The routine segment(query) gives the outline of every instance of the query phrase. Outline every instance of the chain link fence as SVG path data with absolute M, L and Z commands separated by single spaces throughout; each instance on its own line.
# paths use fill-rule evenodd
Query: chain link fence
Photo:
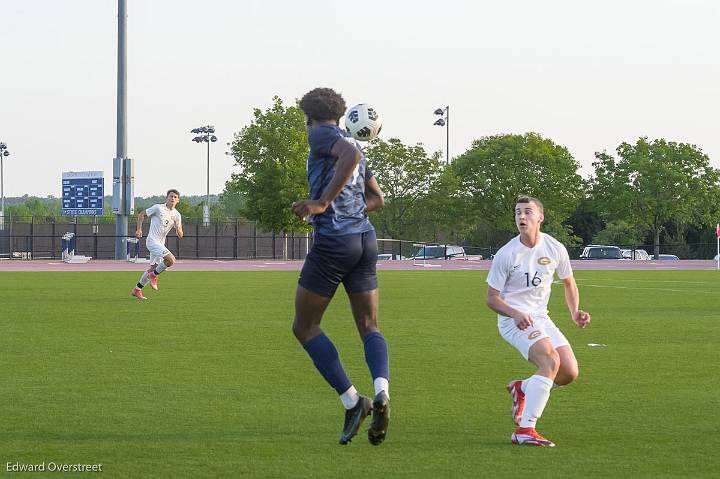
M 281 234 L 258 231 L 255 224 L 241 219 L 214 222 L 205 227 L 201 220 L 186 219 L 183 226 L 184 236 L 181 240 L 171 232 L 167 239 L 168 248 L 180 259 L 274 259 L 303 260 L 312 245 L 312 236 L 300 233 Z M 99 259 L 115 259 L 115 223 L 113 218 L 103 217 L 8 217 L 0 229 L 0 258 L 25 259 L 60 259 L 62 251 L 61 237 L 67 232 L 75 235 L 76 253 Z M 501 245 L 486 246 L 461 244 L 456 245 L 431 242 L 389 239 L 378 239 L 378 249 L 381 259 L 409 259 L 422 257 L 443 259 L 491 259 Z M 684 243 L 680 244 L 660 244 L 660 253 L 674 255 L 681 259 L 713 259 L 716 254 L 716 243 Z M 651 257 L 654 252 L 654 245 L 614 245 L 632 251 L 645 250 Z M 579 259 L 584 247 L 568 247 L 571 259 Z M 139 257 L 148 257 L 145 242 L 141 240 Z M 128 228 L 129 235 L 135 232 L 136 219 L 130 218 Z M 143 225 L 143 235 L 147 234 L 149 223 Z M 462 247 L 462 253 L 458 253 L 457 247 Z
M 312 239 L 309 235 L 297 233 L 282 234 L 257 231 L 255 223 L 239 220 L 228 222 L 217 222 L 204 226 L 201 220 L 197 222 L 187 220 L 183 222 L 184 237 L 180 239 L 172 231 L 167 238 L 167 247 L 180 259 L 303 259 L 312 245 Z M 6 218 L 5 228 L 0 230 L 0 258 L 29 259 L 60 259 L 62 251 L 61 237 L 66 233 L 73 233 L 75 237 L 75 252 L 98 259 L 115 259 L 115 223 L 111 221 L 75 221 L 71 218 L 22 218 Z M 139 257 L 147 257 L 149 253 L 141 239 Z M 128 230 L 129 234 L 134 234 L 136 222 L 130 219 Z M 147 235 L 149 224 L 143 224 L 143 237 Z

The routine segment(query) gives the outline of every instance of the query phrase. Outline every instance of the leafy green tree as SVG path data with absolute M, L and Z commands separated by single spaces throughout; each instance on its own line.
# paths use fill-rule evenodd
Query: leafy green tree
M 203 203 L 199 203 L 194 205 L 187 201 L 180 201 L 176 206 L 177 211 L 179 212 L 185 221 L 189 220 L 200 219 L 203 217 L 203 209 L 202 207 Z
M 692 251 L 690 255 L 685 255 L 677 253 L 682 259 L 712 259 L 716 254 L 716 220 L 715 224 L 705 225 L 684 225 L 680 227 L 676 225 L 669 225 L 676 231 L 675 235 L 682 233 L 685 242 Z
M 593 238 L 592 243 L 609 245 L 628 246 L 639 245 L 643 243 L 643 234 L 633 225 L 623 220 L 614 220 L 607 223 L 606 227 L 597 233 Z
M 237 183 L 227 182 L 224 192 L 220 195 L 218 203 L 224 217 L 229 218 L 236 218 L 242 215 L 246 205 L 246 199 L 243 193 L 239 191 Z
M 499 228 L 484 219 L 480 218 L 475 220 L 472 230 L 466 235 L 466 244 L 480 246 L 487 248 L 484 252 L 486 256 L 497 252 L 493 247 L 498 247 L 504 244 L 517 234 L 517 230 L 509 230 L 507 227 Z
M 10 206 L 6 206 L 6 216 L 12 216 L 14 221 L 29 222 L 32 217 L 43 218 L 60 216 L 61 208 L 61 200 L 56 198 L 45 198 L 29 197 L 26 195 L 21 203 Z
M 582 199 L 567 221 L 568 224 L 572 226 L 573 232 L 581 239 L 583 244 L 589 244 L 593 242 L 593 238 L 604 228 L 604 223 L 591 198 L 587 197 Z
M 513 211 L 518 195 L 525 194 L 539 198 L 545 206 L 545 230 L 567 244 L 577 244 L 580 240 L 572 234 L 572 229 L 565 222 L 576 208 L 583 195 L 584 182 L 577 172 L 578 164 L 567 149 L 535 133 L 527 133 L 523 135 L 511 134 L 490 136 L 474 141 L 470 149 L 455 159 L 451 166 L 451 170 L 458 180 L 458 193 L 467 204 L 467 214 L 475 219 L 476 223 L 484 222 L 493 229 L 510 233 L 515 231 Z
M 417 233 L 416 225 L 420 224 L 428 210 L 420 207 L 421 201 L 427 198 L 438 180 L 443 170 L 443 164 L 440 160 L 441 155 L 438 151 L 428 156 L 422 145 L 406 146 L 397 137 L 388 140 L 376 139 L 364 149 L 365 155 L 385 196 L 385 206 L 380 210 L 372 214 L 371 219 L 381 236 L 400 239 L 407 238 L 408 233 Z
M 467 204 L 458 193 L 458 179 L 441 163 L 442 172 L 430 186 L 429 194 L 419 200 L 416 206 L 409 215 L 415 226 L 414 232 L 416 238 L 438 242 L 450 242 L 462 243 L 467 241 L 468 235 L 476 225 L 475 218 L 468 213 Z
M 672 228 L 666 229 L 666 237 L 668 245 L 665 247 L 665 251 L 663 253 L 673 254 L 682 259 L 690 259 L 696 257 L 692 247 L 688 243 L 686 237 L 687 225 L 681 224 L 674 224 Z
M 199 223 L 203 221 L 203 206 L 206 200 L 206 195 L 190 195 L 184 196 L 181 191 L 181 198 L 176 208 L 182 215 L 184 224 Z M 220 198 L 216 195 L 210 194 L 210 221 L 225 221 L 238 216 L 238 212 L 234 211 L 231 216 L 227 215 L 224 206 L 220 202 Z M 165 203 L 167 197 L 160 195 L 156 195 L 147 198 L 135 197 L 135 216 L 140 212 L 155 204 Z
M 300 109 L 295 106 L 285 107 L 281 99 L 275 96 L 271 107 L 264 111 L 254 109 L 254 120 L 235 135 L 234 140 L 231 144 L 231 154 L 241 171 L 233 174 L 225 186 L 224 196 L 245 198 L 240 212 L 247 218 L 257 222 L 259 228 L 268 231 L 284 232 L 291 231 L 309 231 L 308 225 L 296 218 L 290 211 L 293 202 L 307 197 L 309 189 L 306 174 L 306 163 L 308 154 L 307 137 L 304 122 L 304 116 Z
M 596 153 L 595 172 L 591 180 L 593 195 L 599 207 L 607 219 L 622 219 L 642 233 L 651 232 L 654 245 L 654 254 L 660 254 L 660 240 L 665 224 L 671 221 L 692 225 L 711 224 L 718 208 L 715 204 L 720 190 L 720 176 L 717 170 L 710 166 L 708 156 L 694 145 L 672 142 L 661 139 L 649 142 L 647 138 L 641 138 L 633 145 L 623 142 L 617 149 L 618 160 L 605 152 Z
M 548 216 L 547 215 L 542 227 L 542 230 L 555 238 L 567 247 L 573 247 L 582 245 L 582 239 L 575 234 L 571 225 L 563 221 L 556 215 L 552 214 Z

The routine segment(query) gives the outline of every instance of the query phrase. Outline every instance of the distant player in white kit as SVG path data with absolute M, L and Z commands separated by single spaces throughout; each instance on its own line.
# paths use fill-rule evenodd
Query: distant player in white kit
M 178 190 L 170 189 L 167 193 L 165 203 L 156 204 L 139 213 L 135 235 L 138 239 L 142 237 L 142 225 L 146 216 L 150 217 L 151 221 L 148 235 L 146 241 L 146 246 L 150 253 L 150 267 L 142 276 L 131 292 L 132 296 L 142 300 L 146 299 L 142 293 L 142 289 L 149 281 L 153 290 L 158 290 L 157 281 L 157 276 L 176 262 L 174 255 L 165 246 L 167 235 L 174 226 L 178 238 L 183 238 L 181 215 L 175 208 L 181 198 Z
M 549 317 L 547 308 L 554 272 L 563 281 L 565 293 L 565 298 L 572 320 L 583 329 L 591 320 L 590 315 L 579 309 L 579 293 L 575 282 L 566 248 L 554 238 L 539 231 L 544 218 L 543 205 L 538 199 L 522 195 L 517 201 L 515 209 L 515 222 L 520 234 L 503 246 L 495 256 L 487 280 L 488 285 L 487 306 L 498 314 L 498 328 L 502 337 L 522 354 L 524 358 L 537 366 L 537 373 L 525 380 L 514 380 L 506 386 L 512 398 L 512 419 L 519 426 L 511 437 L 512 444 L 553 447 L 553 443 L 537 433 L 535 427 L 548 401 L 551 389 L 571 383 L 578 375 L 578 364 L 569 342 Z

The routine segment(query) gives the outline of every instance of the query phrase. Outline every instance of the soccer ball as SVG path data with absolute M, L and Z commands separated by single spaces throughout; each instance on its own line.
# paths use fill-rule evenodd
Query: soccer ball
M 345 126 L 347 130 L 356 140 L 363 141 L 369 141 L 377 137 L 381 130 L 382 126 L 382 119 L 373 106 L 363 103 L 354 106 L 347 111 L 345 118 Z

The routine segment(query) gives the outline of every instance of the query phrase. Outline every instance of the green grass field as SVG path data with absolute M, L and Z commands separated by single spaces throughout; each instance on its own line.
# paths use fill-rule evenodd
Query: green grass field
M 326 385 L 290 332 L 296 272 L 170 273 L 161 276 L 161 291 L 142 303 L 128 296 L 137 273 L 0 273 L 0 463 L 3 473 L 16 477 L 45 477 L 36 473 L 6 473 L 6 463 L 103 463 L 102 477 L 123 478 L 178 477 L 383 477 L 387 478 L 466 477 L 716 477 L 718 465 L 718 339 L 720 335 L 720 273 L 713 271 L 577 271 L 582 307 L 593 314 L 592 326 L 582 331 L 571 324 L 559 285 L 554 286 L 551 315 L 573 344 L 581 369 L 577 383 L 553 393 L 538 430 L 558 444 L 554 449 L 511 446 L 510 398 L 504 388 L 509 379 L 527 377 L 534 370 L 498 335 L 495 316 L 484 306 L 485 272 L 402 271 L 381 273 L 381 328 L 388 339 L 391 359 L 392 426 L 382 447 L 370 446 L 364 428 L 348 447 L 337 445 L 344 412 L 333 390 Z M 337 295 L 324 320 L 324 328 L 338 348 L 347 371 L 360 391 L 371 395 L 372 384 L 345 296 Z M 57 474 L 51 477 L 86 477 L 91 474 Z

